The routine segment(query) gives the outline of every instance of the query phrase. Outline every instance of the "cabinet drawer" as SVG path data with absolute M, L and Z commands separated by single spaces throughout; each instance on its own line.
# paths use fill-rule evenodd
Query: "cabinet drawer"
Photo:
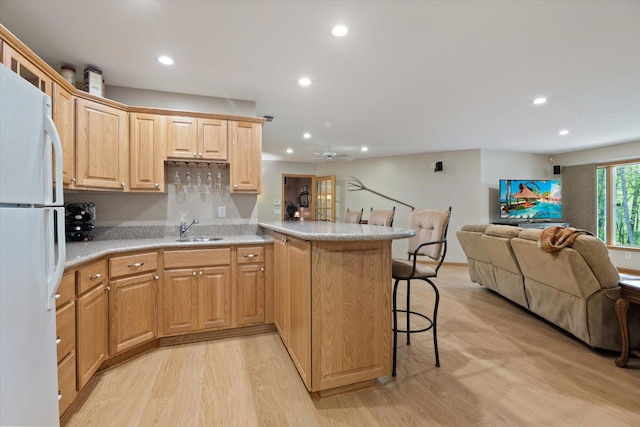
M 71 303 L 58 310 L 56 313 L 56 327 L 58 343 L 57 346 L 57 360 L 60 361 L 71 352 L 75 350 L 76 343 L 75 341 L 76 337 L 75 316 L 75 302 L 71 302 Z
M 255 247 L 237 247 L 237 257 L 236 264 L 243 264 L 264 263 L 264 247 L 260 246 Z
M 56 309 L 64 305 L 69 301 L 75 297 L 75 271 L 71 271 L 64 274 L 59 285 L 57 293 L 59 296 L 56 300 Z
M 78 270 L 77 281 L 77 291 L 78 295 L 82 294 L 102 282 L 107 278 L 107 265 L 106 260 L 103 259 Z
M 198 267 L 222 265 L 229 265 L 231 262 L 231 252 L 230 248 L 217 248 L 215 249 L 193 250 L 185 250 L 165 251 L 164 256 L 164 268 Z
M 58 379 L 59 401 L 59 412 L 61 416 L 73 401 L 77 395 L 76 382 L 76 356 L 75 352 L 72 352 L 58 364 Z
M 109 277 L 114 278 L 136 273 L 140 273 L 157 270 L 157 252 L 150 252 L 148 253 L 144 253 L 133 255 L 129 255 L 113 257 L 109 259 Z

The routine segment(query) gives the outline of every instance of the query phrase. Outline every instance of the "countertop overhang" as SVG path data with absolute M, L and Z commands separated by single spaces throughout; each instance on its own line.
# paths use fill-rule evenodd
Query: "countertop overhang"
M 315 241 L 356 241 L 379 240 L 389 240 L 409 238 L 415 235 L 415 231 L 408 229 L 389 227 L 347 223 L 335 222 L 313 221 L 275 221 L 271 222 L 259 222 L 259 226 L 265 229 L 297 237 L 304 240 Z

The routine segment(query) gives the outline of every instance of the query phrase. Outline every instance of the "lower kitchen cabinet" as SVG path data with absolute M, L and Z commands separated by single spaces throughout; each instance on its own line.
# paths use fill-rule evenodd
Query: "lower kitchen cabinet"
M 236 326 L 265 323 L 265 280 L 264 247 L 260 246 L 258 247 L 237 247 L 237 255 L 235 281 L 236 297 Z
M 109 305 L 110 353 L 113 354 L 136 347 L 157 337 L 157 299 L 158 275 L 154 272 L 110 281 Z
M 77 299 L 77 348 L 78 390 L 82 389 L 108 356 L 107 341 L 108 288 L 105 274 L 104 279 Z M 79 270 L 79 275 L 83 272 Z
M 76 315 L 75 292 L 75 271 L 70 271 L 63 275 L 56 297 L 56 318 L 58 377 L 59 409 L 59 413 L 63 414 L 78 394 L 76 376 Z

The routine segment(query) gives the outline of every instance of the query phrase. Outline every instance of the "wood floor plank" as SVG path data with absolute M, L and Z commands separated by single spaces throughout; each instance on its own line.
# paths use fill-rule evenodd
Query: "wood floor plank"
M 277 333 L 270 333 L 160 348 L 99 374 L 97 384 L 82 406 L 67 418 L 66 426 L 247 426 L 321 426 L 544 426 L 625 426 L 640 425 L 640 359 L 632 358 L 627 369 L 615 367 L 617 354 L 594 350 L 496 294 L 469 281 L 466 267 L 445 265 L 437 282 L 441 295 L 438 327 L 441 367 L 436 369 L 431 333 L 415 334 L 409 347 L 401 339 L 398 354 L 398 376 L 380 378 L 373 387 L 319 399 L 308 394 Z M 433 300 L 433 290 L 412 286 L 412 307 L 428 311 Z

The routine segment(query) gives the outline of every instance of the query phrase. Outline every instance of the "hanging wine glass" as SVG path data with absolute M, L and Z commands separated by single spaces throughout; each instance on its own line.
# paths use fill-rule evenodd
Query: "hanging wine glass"
M 207 188 L 210 192 L 213 188 L 213 177 L 211 172 L 208 172 L 207 174 L 206 183 Z
M 176 190 L 178 190 L 182 189 L 183 184 L 181 175 L 180 174 L 177 170 L 173 178 L 173 183 L 175 186 Z
M 219 191 L 223 189 L 224 185 L 224 179 L 222 173 L 221 169 L 220 171 L 220 166 L 218 163 L 217 168 L 217 173 L 215 185 L 217 190 Z
M 193 182 L 191 174 L 188 170 L 185 175 L 184 184 L 188 191 L 192 189 L 193 186 Z
M 195 183 L 197 191 L 200 192 L 205 192 L 205 187 L 203 184 L 202 176 L 200 171 L 198 171 L 196 177 L 196 183 Z

